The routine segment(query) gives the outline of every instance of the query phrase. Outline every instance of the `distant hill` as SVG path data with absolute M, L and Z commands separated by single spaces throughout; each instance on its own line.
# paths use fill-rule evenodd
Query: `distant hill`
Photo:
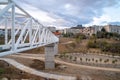
M 120 22 L 109 22 L 109 24 L 114 25 L 119 25 L 120 27 Z
M 76 27 L 71 27 L 71 29 L 81 29 L 85 28 L 81 25 L 77 25 Z

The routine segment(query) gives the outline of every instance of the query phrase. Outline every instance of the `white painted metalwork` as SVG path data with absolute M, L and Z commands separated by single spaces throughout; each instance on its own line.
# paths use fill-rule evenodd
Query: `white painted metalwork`
M 0 0 L 0 5 L 8 5 L 2 9 L 0 9 L 0 29 L 2 29 L 4 33 L 4 35 L 0 36 L 0 56 L 4 56 L 6 55 L 15 53 L 23 51 L 28 50 L 39 47 L 54 43 L 57 43 L 59 40 L 54 34 L 41 24 L 28 13 L 20 7 L 15 2 L 11 0 Z M 19 14 L 17 11 L 16 13 L 16 8 L 22 11 L 25 14 Z

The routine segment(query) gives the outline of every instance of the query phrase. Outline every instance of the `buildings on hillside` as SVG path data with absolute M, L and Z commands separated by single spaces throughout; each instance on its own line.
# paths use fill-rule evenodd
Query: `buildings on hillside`
M 65 34 L 70 33 L 77 34 L 78 33 L 85 34 L 87 36 L 92 36 L 90 35 L 94 34 L 94 28 L 92 27 L 84 27 L 80 25 L 78 25 L 75 27 L 69 28 L 61 30 L 58 31 Z
M 52 32 L 55 33 L 55 35 L 57 34 L 58 35 L 59 34 L 59 35 L 61 34 L 64 33 L 64 34 L 67 34 L 67 33 L 73 33 L 73 34 L 77 34 L 80 33 L 86 35 L 86 36 L 91 36 L 92 34 L 96 34 L 98 31 L 101 31 L 102 28 L 104 28 L 107 32 L 116 33 L 120 34 L 120 26 L 117 25 L 105 25 L 105 26 L 97 26 L 97 25 L 94 25 L 89 27 L 84 27 L 82 25 L 77 25 L 76 27 L 72 27 L 72 28 L 66 28 L 66 29 L 63 29 L 58 31 L 56 30 L 56 27 L 47 27 Z M 0 35 L 4 36 L 5 35 L 5 29 L 0 29 Z M 11 34 L 11 30 L 10 29 L 8 29 L 9 36 Z M 56 31 L 57 31 L 57 32 Z
M 61 30 L 59 30 L 60 33 L 64 33 L 64 34 L 68 33 L 72 33 L 75 34 L 79 33 L 83 34 L 87 36 L 91 36 L 92 34 L 96 34 L 97 32 L 102 30 L 103 27 L 107 32 L 116 33 L 120 34 L 120 26 L 116 25 L 111 25 L 99 26 L 101 25 L 97 26 L 99 25 L 95 25 L 88 27 L 84 27 L 81 25 L 77 25 L 79 26 L 74 27 Z
M 99 30 L 100 32 L 103 27 L 107 32 L 116 33 L 120 34 L 120 26 L 116 25 L 108 25 L 110 24 L 103 26 L 97 26 L 95 25 L 91 27 L 94 27 L 95 35 Z

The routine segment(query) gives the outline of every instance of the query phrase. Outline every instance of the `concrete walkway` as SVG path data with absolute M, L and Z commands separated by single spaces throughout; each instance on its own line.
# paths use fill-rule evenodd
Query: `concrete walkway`
M 116 68 L 95 67 L 95 66 L 87 66 L 87 65 L 73 64 L 73 63 L 68 63 L 69 62 L 61 61 L 61 60 L 57 60 L 56 58 L 55 61 L 56 63 L 65 64 L 70 66 L 75 66 L 75 67 L 86 68 L 86 69 L 93 69 L 93 70 L 114 71 L 114 72 L 120 72 L 120 69 Z M 25 55 L 25 54 L 20 54 L 20 55 L 10 55 L 15 57 L 22 57 L 22 58 L 31 58 L 31 59 L 38 59 L 44 61 L 44 57 L 41 57 L 39 56 L 38 58 L 37 56 L 32 56 L 32 54 Z M 39 55 L 40 55 L 40 54 Z
M 0 58 L 0 60 L 6 61 L 8 63 L 12 65 L 18 69 L 19 69 L 25 72 L 38 76 L 46 78 L 50 78 L 60 80 L 76 80 L 76 77 L 66 76 L 54 74 L 46 73 L 41 71 L 37 71 L 37 70 L 31 68 L 19 63 L 12 59 L 6 58 Z
M 69 42 L 61 43 L 62 44 L 69 44 L 74 42 L 72 41 L 67 41 Z

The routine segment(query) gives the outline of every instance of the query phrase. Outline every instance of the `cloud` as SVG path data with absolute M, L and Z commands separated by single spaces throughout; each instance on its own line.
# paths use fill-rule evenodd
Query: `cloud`
M 20 4 L 21 8 L 23 4 L 25 5 L 29 5 L 29 7 L 24 7 L 25 9 L 29 9 L 29 12 L 31 9 L 31 14 L 34 15 L 41 16 L 36 18 L 38 18 L 38 19 L 48 25 L 66 26 L 74 26 L 78 24 L 87 24 L 91 23 L 95 21 L 95 18 L 99 18 L 104 15 L 103 14 L 104 8 L 118 6 L 120 1 L 118 0 L 21 0 L 17 1 L 19 0 L 13 0 L 17 2 L 16 3 Z M 32 9 L 29 8 L 33 7 L 32 8 Z
M 106 25 L 110 20 L 111 22 L 111 17 L 107 15 L 103 15 L 99 17 L 94 17 L 92 22 L 86 25 L 86 26 L 93 25 L 93 24 L 96 25 L 101 25 L 99 24 Z

